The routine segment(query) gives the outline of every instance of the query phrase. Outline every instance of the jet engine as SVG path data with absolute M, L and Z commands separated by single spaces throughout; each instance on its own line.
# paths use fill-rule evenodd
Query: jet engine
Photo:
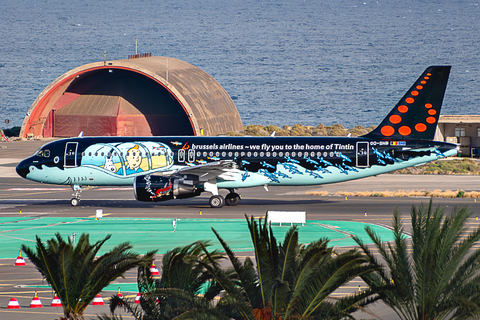
M 137 176 L 134 181 L 134 190 L 135 198 L 139 201 L 153 202 L 169 200 L 170 199 L 179 199 L 192 197 L 200 195 L 202 191 L 196 188 L 194 183 L 194 179 L 188 179 L 187 175 L 183 179 L 177 178 L 173 178 L 151 175 L 146 175 L 142 176 Z

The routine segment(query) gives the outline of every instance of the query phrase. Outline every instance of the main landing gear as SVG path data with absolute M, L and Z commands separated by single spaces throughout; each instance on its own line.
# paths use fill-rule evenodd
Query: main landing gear
M 221 194 L 214 195 L 210 198 L 209 203 L 212 208 L 220 208 L 224 206 L 225 204 L 228 206 L 235 206 L 239 204 L 241 200 L 241 198 L 239 194 L 235 193 L 233 189 L 231 189 L 229 194 L 227 194 L 224 198 Z
M 71 200 L 71 205 L 74 206 L 78 206 L 80 203 L 80 198 L 82 191 L 82 190 L 81 186 L 77 185 L 72 185 L 71 187 L 74 192 L 72 195 L 74 196 Z

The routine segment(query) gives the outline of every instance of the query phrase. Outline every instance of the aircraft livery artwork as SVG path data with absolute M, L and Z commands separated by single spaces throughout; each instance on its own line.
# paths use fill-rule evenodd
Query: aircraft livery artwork
M 82 186 L 126 185 L 133 186 L 136 199 L 140 201 L 160 201 L 197 196 L 206 191 L 211 193 L 210 206 L 239 205 L 240 197 L 234 190 L 241 188 L 274 185 L 315 185 L 339 182 L 371 176 L 425 163 L 457 154 L 457 145 L 433 140 L 447 83 L 450 66 L 428 68 L 376 129 L 361 137 L 114 137 L 81 137 L 54 141 L 43 146 L 32 156 L 19 163 L 17 167 L 18 175 L 31 180 L 46 183 L 69 185 L 76 191 L 71 205 L 79 205 Z M 225 189 L 230 192 L 224 197 L 219 193 L 219 189 Z

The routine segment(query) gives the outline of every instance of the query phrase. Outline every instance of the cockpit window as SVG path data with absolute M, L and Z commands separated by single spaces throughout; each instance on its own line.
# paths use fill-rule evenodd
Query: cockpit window
M 44 157 L 49 158 L 50 156 L 50 150 L 45 150 L 44 153 Z
M 42 157 L 43 156 L 43 152 L 42 148 L 40 148 L 36 150 L 33 155 L 36 156 Z

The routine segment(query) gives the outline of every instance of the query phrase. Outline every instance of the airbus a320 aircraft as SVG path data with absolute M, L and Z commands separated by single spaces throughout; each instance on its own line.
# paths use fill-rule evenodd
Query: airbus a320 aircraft
M 282 186 L 317 185 L 363 178 L 417 165 L 456 154 L 458 145 L 433 140 L 451 66 L 431 66 L 425 71 L 375 130 L 361 137 L 214 137 L 192 136 L 160 137 L 80 137 L 55 141 L 44 145 L 30 157 L 20 162 L 16 168 L 17 173 L 27 179 L 48 184 L 70 185 L 75 192 L 70 204 L 79 205 L 82 186 L 132 186 L 137 200 L 154 202 L 198 196 L 203 192 L 211 192 L 210 207 L 219 208 L 226 204 L 232 206 L 240 204 L 240 197 L 234 190 L 248 187 L 277 185 Z M 219 189 L 225 189 L 230 192 L 224 197 L 219 193 Z

